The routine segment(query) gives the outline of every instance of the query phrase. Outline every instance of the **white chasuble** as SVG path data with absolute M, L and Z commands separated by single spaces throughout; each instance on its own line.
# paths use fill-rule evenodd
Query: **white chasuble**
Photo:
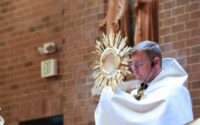
M 0 114 L 0 125 L 4 125 L 4 120 L 2 116 Z
M 158 76 L 150 83 L 148 88 L 145 91 L 145 96 L 139 101 L 134 98 L 134 95 L 129 94 L 119 89 L 114 93 L 110 87 L 105 87 L 102 92 L 100 99 L 95 112 L 95 121 L 96 125 L 183 125 L 193 120 L 192 106 L 189 92 L 186 87 L 185 83 L 186 84 L 188 76 L 187 74 L 177 61 L 174 59 L 169 58 L 165 58 L 163 61 L 162 70 Z M 135 94 L 135 90 L 131 93 Z

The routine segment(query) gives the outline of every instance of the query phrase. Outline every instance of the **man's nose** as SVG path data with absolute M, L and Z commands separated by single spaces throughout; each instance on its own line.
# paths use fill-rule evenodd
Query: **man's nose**
M 133 72 L 133 73 L 138 71 L 138 67 L 134 66 L 131 66 L 131 68 Z

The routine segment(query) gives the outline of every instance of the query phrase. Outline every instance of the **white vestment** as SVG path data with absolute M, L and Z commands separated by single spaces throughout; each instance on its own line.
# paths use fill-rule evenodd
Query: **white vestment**
M 4 120 L 2 116 L 0 116 L 0 125 L 4 125 Z
M 193 120 L 193 116 L 190 95 L 185 85 L 187 81 L 188 75 L 176 60 L 171 58 L 163 59 L 162 71 L 160 73 L 149 85 L 149 86 L 145 92 L 145 96 L 139 101 L 135 99 L 132 95 L 118 89 L 113 93 L 110 87 L 105 87 L 102 92 L 100 99 L 95 112 L 95 121 L 96 125 L 182 125 Z

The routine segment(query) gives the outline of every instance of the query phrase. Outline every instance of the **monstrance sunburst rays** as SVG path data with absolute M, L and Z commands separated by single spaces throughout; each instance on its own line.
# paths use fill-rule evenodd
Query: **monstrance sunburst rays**
M 100 40 L 96 40 L 96 51 L 94 52 L 97 56 L 98 57 L 96 61 L 95 59 L 93 70 L 92 78 L 95 79 L 95 85 L 100 87 L 101 90 L 107 85 L 112 87 L 112 90 L 115 91 L 117 84 L 124 84 L 123 79 L 124 81 L 124 76 L 131 73 L 129 69 L 130 55 L 129 55 L 131 48 L 127 46 L 126 45 L 126 37 L 124 38 L 121 37 L 121 33 L 120 32 L 116 34 L 112 33 L 111 32 L 108 36 L 104 34 L 103 33 L 103 38 Z

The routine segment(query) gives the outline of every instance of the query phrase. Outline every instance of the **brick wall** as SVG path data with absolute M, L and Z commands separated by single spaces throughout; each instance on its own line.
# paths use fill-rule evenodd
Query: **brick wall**
M 93 85 L 90 77 L 91 69 L 89 66 L 92 61 L 91 51 L 94 49 L 94 43 L 97 36 L 99 19 L 104 16 L 104 2 L 100 0 L 1 0 L 0 3 L 0 65 L 0 107 L 2 107 L 2 111 L 0 113 L 5 119 L 7 125 L 16 125 L 21 121 L 39 118 L 59 114 L 64 114 L 64 121 L 65 125 L 90 125 L 94 124 L 93 119 L 93 114 L 95 107 L 91 100 L 90 90 Z M 45 79 L 40 78 L 40 62 L 43 60 L 53 58 L 58 59 L 58 65 L 59 75 L 56 77 Z M 37 48 L 45 43 L 52 41 L 56 43 L 58 50 L 55 54 L 45 55 L 41 55 L 37 50 Z
M 93 115 L 96 105 L 92 103 L 91 98 L 90 90 L 94 83 L 90 78 L 91 69 L 90 66 L 93 58 L 91 52 L 94 48 L 95 39 L 100 35 L 98 28 L 100 20 L 105 16 L 105 4 L 106 0 L 1 0 L 0 3 L 0 88 L 0 106 L 2 109 L 0 113 L 5 119 L 7 125 L 16 125 L 21 121 L 33 119 L 60 114 L 64 114 L 64 125 L 94 125 Z M 200 77 L 198 77 L 200 74 L 200 59 L 199 20 L 200 2 L 197 0 L 160 0 L 160 41 L 165 57 L 173 57 L 177 58 L 189 73 L 190 76 L 189 85 L 193 100 L 193 104 L 195 116 L 200 116 Z M 58 64 L 59 76 L 42 80 L 40 76 L 40 61 L 52 58 L 58 59 Z M 45 43 L 52 41 L 56 43 L 58 50 L 55 54 L 45 55 L 38 54 L 37 48 Z
M 184 67 L 188 73 L 189 75 L 189 88 L 192 96 L 193 108 L 194 113 L 195 117 L 199 117 L 200 115 L 200 1 L 198 0 L 160 0 L 160 16 L 159 14 L 160 22 L 159 20 L 160 26 L 160 41 L 162 48 L 165 57 L 173 57 L 177 59 Z

